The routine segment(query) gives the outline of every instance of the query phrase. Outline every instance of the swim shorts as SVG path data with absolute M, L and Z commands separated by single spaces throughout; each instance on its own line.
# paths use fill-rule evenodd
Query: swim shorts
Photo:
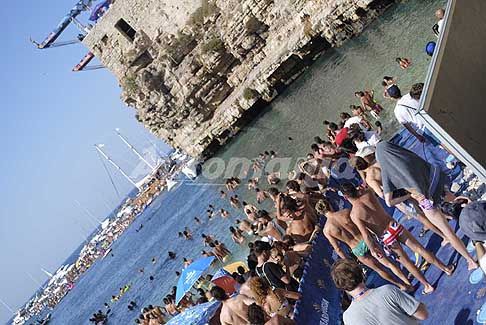
M 352 253 L 357 257 L 361 257 L 366 255 L 369 253 L 369 249 L 367 245 L 364 240 L 361 240 L 359 244 L 355 247 L 352 249 Z
M 432 210 L 436 207 L 434 207 L 434 202 L 424 197 L 419 201 L 419 206 L 424 210 Z
M 381 240 L 385 246 L 389 246 L 396 242 L 398 238 L 404 229 L 404 227 L 400 224 L 396 222 L 393 222 L 387 229 L 382 236 Z

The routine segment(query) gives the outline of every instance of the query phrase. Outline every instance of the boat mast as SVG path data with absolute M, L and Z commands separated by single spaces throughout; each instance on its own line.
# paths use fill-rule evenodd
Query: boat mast
M 114 161 L 103 152 L 99 144 L 96 144 L 95 147 L 98 152 L 108 161 L 135 187 L 140 190 L 140 189 L 137 185 Z
M 93 219 L 98 223 L 101 224 L 102 222 L 93 215 L 86 207 L 82 206 L 78 200 L 73 201 L 88 214 L 87 215 Z
M 41 267 L 41 271 L 46 274 L 49 278 L 52 278 L 53 276 L 53 274 L 47 271 Z
M 1 299 L 0 298 L 0 303 L 13 314 L 15 314 L 15 311 L 6 303 Z
M 120 132 L 120 128 L 116 128 L 115 131 L 120 138 L 136 155 L 153 171 L 155 171 L 155 167 L 154 167 L 137 151 L 127 140 Z

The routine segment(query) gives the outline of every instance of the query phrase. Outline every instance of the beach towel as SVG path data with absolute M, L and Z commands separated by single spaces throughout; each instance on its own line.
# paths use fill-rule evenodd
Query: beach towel
M 383 190 L 385 194 L 393 192 L 400 189 L 414 189 L 428 199 L 439 204 L 446 180 L 445 176 L 438 167 L 427 162 L 413 152 L 399 146 L 390 142 L 382 142 L 376 145 L 376 158 L 381 167 L 382 175 Z

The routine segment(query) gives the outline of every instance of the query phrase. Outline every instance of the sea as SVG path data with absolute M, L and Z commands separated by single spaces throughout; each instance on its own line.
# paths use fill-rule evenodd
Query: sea
M 259 116 L 245 128 L 217 153 L 216 157 L 204 164 L 203 175 L 192 181 L 181 177 L 179 184 L 171 191 L 160 195 L 120 238 L 112 245 L 112 254 L 97 262 L 82 276 L 75 286 L 53 310 L 50 325 L 90 324 L 88 320 L 95 311 L 104 310 L 103 303 L 109 303 L 112 310 L 107 324 L 132 324 L 141 312 L 127 310 L 129 301 L 135 301 L 140 308 L 149 305 L 162 305 L 162 299 L 177 282 L 176 271 L 182 271 L 183 257 L 198 259 L 203 248 L 201 233 L 214 235 L 228 246 L 233 254 L 228 262 L 245 260 L 248 252 L 246 243 L 240 246 L 232 242 L 228 228 L 244 217 L 241 209 L 232 209 L 227 199 L 220 199 L 220 192 L 223 188 L 223 178 L 232 174 L 225 168 L 233 158 L 253 159 L 261 152 L 273 150 L 280 157 L 303 157 L 309 152 L 315 136 L 324 137 L 324 120 L 337 121 L 340 112 L 349 111 L 349 104 L 360 104 L 354 96 L 356 90 L 373 89 L 377 100 L 386 109 L 381 120 L 388 136 L 399 129 L 393 118 L 393 102 L 382 97 L 381 83 L 383 76 L 394 76 L 405 94 L 413 83 L 424 81 L 430 60 L 424 49 L 427 42 L 436 40 L 431 28 L 436 21 L 434 14 L 436 9 L 446 5 L 445 0 L 403 0 L 394 5 L 373 23 L 360 35 L 348 41 L 340 48 L 330 50 L 323 55 L 267 107 L 263 108 Z M 235 192 L 242 200 L 262 208 L 270 209 L 269 201 L 261 205 L 256 203 L 255 194 L 246 189 L 246 178 Z M 408 70 L 402 70 L 395 61 L 395 57 L 407 57 L 413 62 Z M 117 303 L 110 303 L 111 296 L 118 294 L 120 288 L 128 284 L 132 285 Z M 177 234 L 187 226 L 193 231 L 193 240 L 183 240 Z M 216 216 L 209 221 L 206 212 L 210 203 L 215 207 Z M 230 212 L 229 218 L 224 219 L 216 212 L 222 208 Z M 168 260 L 167 255 L 168 250 L 176 252 L 176 260 Z M 203 223 L 199 226 L 193 221 L 197 215 Z M 262 189 L 269 187 L 262 179 Z M 66 262 L 73 262 L 74 254 Z M 143 229 L 136 231 L 143 223 Z M 221 173 L 214 171 L 223 168 Z M 145 273 L 138 272 L 142 267 Z

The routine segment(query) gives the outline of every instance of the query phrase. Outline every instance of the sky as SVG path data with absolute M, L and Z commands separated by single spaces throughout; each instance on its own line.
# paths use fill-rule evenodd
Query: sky
M 43 50 L 36 49 L 29 41 L 29 36 L 41 42 L 77 1 L 54 0 L 44 1 L 3 1 L 0 17 L 6 27 L 1 35 L 0 85 L 2 101 L 0 136 L 1 140 L 0 179 L 0 195 L 3 199 L 0 210 L 0 299 L 16 310 L 29 298 L 38 286 L 35 282 L 43 282 L 47 279 L 40 268 L 54 272 L 94 228 L 97 223 L 74 202 L 78 201 L 100 219 L 104 218 L 120 201 L 94 148 L 94 143 L 104 143 L 106 151 L 126 170 L 136 167 L 137 159 L 112 132 L 117 127 L 137 147 L 141 149 L 151 145 L 147 138 L 152 136 L 134 118 L 135 110 L 124 105 L 120 99 L 120 91 L 117 80 L 107 69 L 74 73 L 70 70 L 89 51 L 81 44 Z M 110 168 L 117 187 L 124 195 L 132 189 L 130 184 Z M 0 323 L 6 322 L 13 314 L 0 303 Z M 58 40 L 69 40 L 78 32 L 73 25 Z M 153 139 L 163 153 L 169 149 L 162 141 Z M 79 19 L 86 23 L 86 14 Z

